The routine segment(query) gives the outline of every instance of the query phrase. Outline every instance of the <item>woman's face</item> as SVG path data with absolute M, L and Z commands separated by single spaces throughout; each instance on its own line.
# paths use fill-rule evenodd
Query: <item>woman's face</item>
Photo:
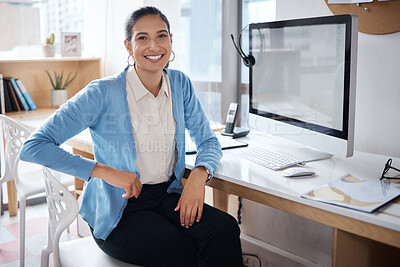
M 170 57 L 172 46 L 172 36 L 169 35 L 167 26 L 163 20 L 157 15 L 148 15 L 141 18 L 133 25 L 132 32 L 131 43 L 125 40 L 125 45 L 129 53 L 135 58 L 136 64 L 136 70 L 139 72 L 161 72 L 166 65 Z

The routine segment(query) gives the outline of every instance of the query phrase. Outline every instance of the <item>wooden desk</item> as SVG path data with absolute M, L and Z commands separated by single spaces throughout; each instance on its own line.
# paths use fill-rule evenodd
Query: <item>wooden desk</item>
M 395 200 L 392 204 L 386 206 L 374 214 L 365 213 L 301 198 L 300 195 L 305 192 L 339 177 L 348 171 L 358 177 L 379 179 L 381 171 L 388 157 L 360 152 L 356 152 L 352 158 L 345 159 L 335 158 L 306 164 L 317 172 L 316 177 L 305 179 L 298 179 L 284 178 L 281 173 L 270 170 L 252 162 L 242 159 L 236 154 L 238 150 L 226 150 L 220 166 L 213 178 L 207 185 L 215 189 L 214 196 L 214 205 L 226 211 L 227 207 L 227 194 L 233 194 L 287 212 L 333 227 L 334 231 L 333 239 L 332 266 L 400 266 L 400 199 Z M 93 157 L 93 148 L 88 133 L 83 133 L 66 142 L 74 148 L 74 153 L 87 157 Z M 32 130 L 38 122 L 54 110 L 38 110 L 36 114 L 29 112 L 29 118 L 24 113 L 10 114 L 14 118 Z M 251 145 L 272 142 L 265 136 L 252 135 L 243 139 Z M 187 155 L 186 160 L 186 177 L 194 165 L 195 155 Z M 393 164 L 399 166 L 400 158 L 393 158 Z

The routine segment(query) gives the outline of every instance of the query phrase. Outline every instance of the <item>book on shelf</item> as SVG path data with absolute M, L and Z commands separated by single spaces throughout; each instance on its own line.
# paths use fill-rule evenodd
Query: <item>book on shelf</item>
M 10 77 L 4 77 L 0 73 L 0 113 L 4 114 L 8 112 L 18 111 L 33 110 L 38 109 L 34 102 L 23 83 L 22 83 L 21 79 Z
M 16 95 L 13 88 L 12 87 L 11 81 L 8 79 L 4 79 L 6 83 L 5 82 L 8 92 L 8 93 L 10 100 L 12 108 L 12 111 L 20 111 L 21 109 L 18 102 Z
M 21 105 L 20 106 L 21 110 L 28 110 L 30 109 L 28 104 L 19 87 L 14 78 L 10 78 L 11 83 L 16 94 L 18 98 Z
M 16 82 L 19 87 L 20 90 L 28 105 L 30 110 L 34 110 L 38 108 L 37 107 L 34 102 L 26 88 L 20 79 L 16 79 Z
M 17 107 L 17 111 L 19 111 L 24 110 L 24 109 L 20 100 L 12 84 L 10 79 L 8 77 L 7 82 L 10 89 L 11 87 L 12 99 Z
M 5 112 L 11 112 L 13 111 L 13 107 L 11 103 L 11 96 L 9 94 L 8 86 L 6 81 L 3 78 L 3 88 L 5 107 Z
M 5 108 L 4 93 L 3 76 L 0 72 L 0 112 L 1 114 L 5 114 Z

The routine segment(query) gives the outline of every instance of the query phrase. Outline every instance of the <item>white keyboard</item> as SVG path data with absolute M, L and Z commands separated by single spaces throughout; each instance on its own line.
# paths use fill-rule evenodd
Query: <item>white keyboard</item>
M 252 147 L 244 150 L 239 153 L 240 156 L 244 158 L 259 164 L 273 170 L 278 170 L 295 165 L 300 164 L 304 165 L 304 162 L 290 157 L 278 152 L 272 151 L 265 148 L 259 147 Z

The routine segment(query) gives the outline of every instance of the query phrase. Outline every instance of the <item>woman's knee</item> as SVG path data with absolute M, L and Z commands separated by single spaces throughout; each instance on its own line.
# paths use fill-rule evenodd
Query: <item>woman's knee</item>
M 240 238 L 240 229 L 235 218 L 228 214 L 218 210 L 213 210 L 213 216 L 209 216 L 208 232 L 202 235 L 200 242 L 198 243 L 199 254 L 198 252 L 199 262 L 199 266 L 242 266 L 242 258 Z
M 219 228 L 220 228 L 221 233 L 229 235 L 235 237 L 239 237 L 240 235 L 240 229 L 238 224 L 235 218 L 229 214 L 225 213 L 221 216 L 221 223 Z
M 234 217 L 213 207 L 210 207 L 209 211 L 205 211 L 209 213 L 202 220 L 208 221 L 207 222 L 209 234 L 213 235 L 219 239 L 227 240 L 231 240 L 240 237 L 240 229 L 236 220 Z M 206 236 L 203 237 L 207 238 Z

